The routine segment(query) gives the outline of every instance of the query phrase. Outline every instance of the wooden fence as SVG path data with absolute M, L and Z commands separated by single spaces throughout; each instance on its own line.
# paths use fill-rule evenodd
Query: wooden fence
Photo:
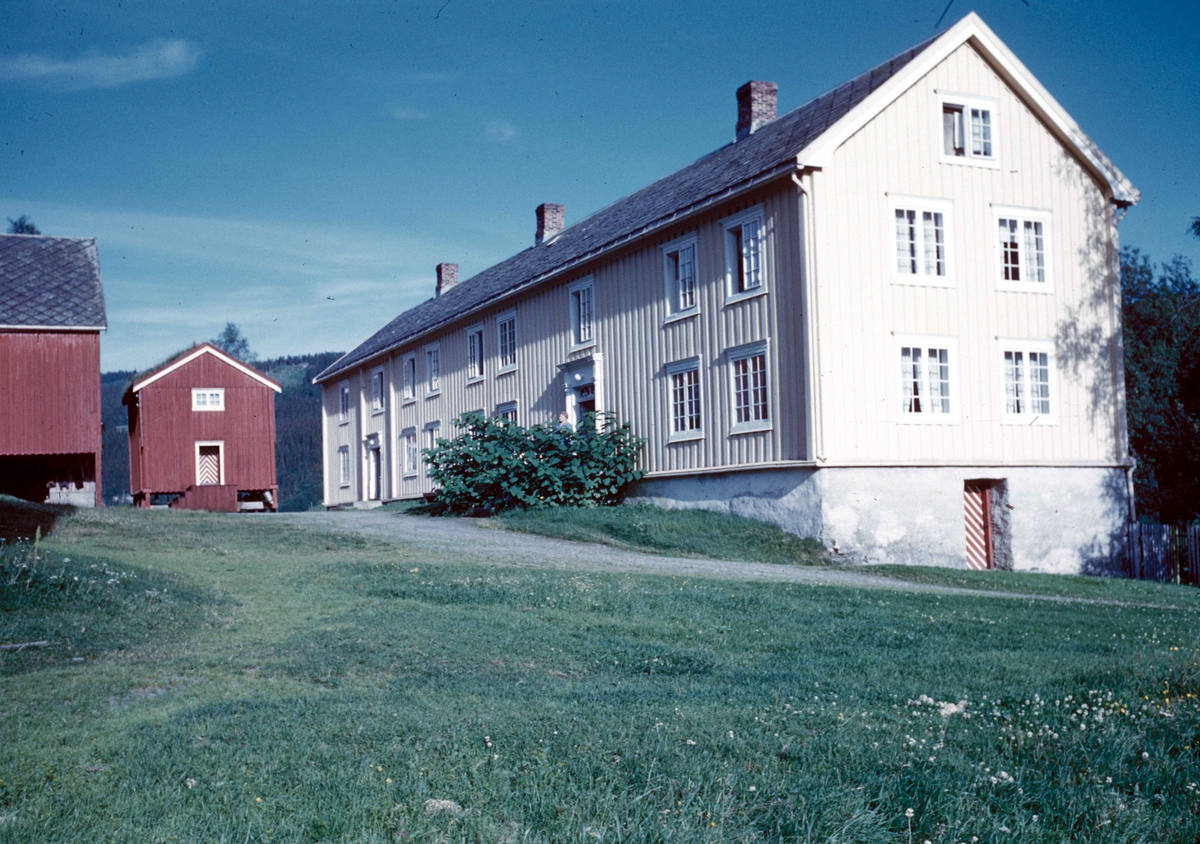
M 1129 525 L 1127 539 L 1130 577 L 1137 579 L 1200 586 L 1200 524 L 1183 527 L 1166 525 L 1133 523 Z

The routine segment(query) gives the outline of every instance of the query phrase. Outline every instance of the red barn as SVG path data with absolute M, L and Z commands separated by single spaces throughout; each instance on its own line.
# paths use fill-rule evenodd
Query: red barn
M 0 493 L 40 502 L 96 506 L 102 504 L 101 461 L 100 332 L 107 327 L 96 240 L 30 235 L 0 235 Z
M 274 393 L 281 392 L 280 384 L 212 345 L 206 343 L 183 352 L 154 369 L 136 377 L 124 397 L 129 423 L 130 484 L 135 504 L 143 507 L 160 506 L 211 511 L 276 510 L 278 488 L 276 478 Z

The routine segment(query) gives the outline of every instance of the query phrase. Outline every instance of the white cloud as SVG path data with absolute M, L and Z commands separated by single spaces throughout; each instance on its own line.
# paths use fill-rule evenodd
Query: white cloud
M 136 82 L 175 77 L 189 73 L 198 65 L 202 52 L 196 44 L 182 39 L 155 39 L 138 46 L 123 54 L 106 55 L 94 50 L 78 58 L 65 60 L 37 54 L 20 54 L 7 58 L 0 58 L 0 79 L 29 82 L 67 90 L 80 90 L 114 88 Z
M 398 107 L 390 109 L 390 115 L 399 120 L 426 120 L 431 116 L 425 112 L 407 108 Z
M 497 140 L 504 141 L 510 140 L 518 134 L 516 129 L 512 124 L 505 121 L 495 120 L 488 122 L 485 127 L 487 137 Z

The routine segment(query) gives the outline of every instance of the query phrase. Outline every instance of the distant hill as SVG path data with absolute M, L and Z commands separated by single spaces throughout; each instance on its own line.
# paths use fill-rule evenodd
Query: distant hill
M 276 455 L 280 510 L 304 510 L 321 503 L 323 495 L 320 418 L 320 390 L 311 383 L 312 378 L 340 356 L 341 351 L 284 357 L 254 362 L 254 366 L 280 383 L 284 391 L 275 398 L 276 420 Z M 135 373 L 131 371 L 114 371 L 101 375 L 102 415 L 105 427 L 103 438 L 103 491 L 106 505 L 125 503 L 129 494 L 128 431 L 127 411 L 120 401 Z

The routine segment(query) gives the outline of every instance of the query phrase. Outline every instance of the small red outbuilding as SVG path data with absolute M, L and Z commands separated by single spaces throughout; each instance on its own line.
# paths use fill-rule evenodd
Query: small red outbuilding
M 179 354 L 153 370 L 136 377 L 123 398 L 128 410 L 131 491 L 136 505 L 143 507 L 160 506 L 211 511 L 276 510 L 278 488 L 276 478 L 274 393 L 281 392 L 280 384 L 207 342 Z

